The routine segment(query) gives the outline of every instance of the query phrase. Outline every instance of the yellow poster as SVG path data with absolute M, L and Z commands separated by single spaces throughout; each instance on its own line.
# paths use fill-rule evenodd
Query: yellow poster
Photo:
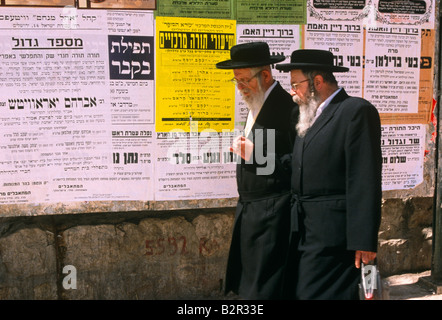
M 156 132 L 168 132 L 174 130 L 181 130 L 185 132 L 199 132 L 210 129 L 219 132 L 223 130 L 234 130 L 235 87 L 230 81 L 233 76 L 232 70 L 222 70 L 215 67 L 216 63 L 230 58 L 230 48 L 235 44 L 236 36 L 236 22 L 232 20 L 188 18 L 166 17 L 156 17 Z

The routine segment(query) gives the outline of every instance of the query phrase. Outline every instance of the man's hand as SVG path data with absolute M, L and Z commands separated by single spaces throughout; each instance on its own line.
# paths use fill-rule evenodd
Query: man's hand
M 355 264 L 356 268 L 360 268 L 361 264 L 361 259 L 364 264 L 368 264 L 369 262 L 374 260 L 376 257 L 376 252 L 362 251 L 357 250 L 355 254 Z
M 249 160 L 253 151 L 254 145 L 252 142 L 243 136 L 239 136 L 235 138 L 234 139 L 232 145 L 230 148 L 230 151 L 238 155 L 242 158 L 247 161 Z

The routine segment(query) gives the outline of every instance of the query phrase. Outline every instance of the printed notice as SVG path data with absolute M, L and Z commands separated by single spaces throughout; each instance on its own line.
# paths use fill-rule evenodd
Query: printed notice
M 230 58 L 230 49 L 235 43 L 235 34 L 236 26 L 235 21 L 231 20 L 176 18 L 157 17 L 156 22 L 157 41 L 156 50 L 157 75 L 156 82 L 156 132 L 165 132 L 177 129 L 190 132 L 190 123 L 197 121 L 199 130 L 211 129 L 218 131 L 225 129 L 232 130 L 234 121 L 234 87 L 230 84 L 231 71 L 218 69 L 215 67 L 216 63 Z
M 234 1 L 230 0 L 193 1 L 183 0 L 159 0 L 156 12 L 157 16 L 180 17 L 208 18 L 221 19 L 234 19 L 233 7 Z
M 376 0 L 373 5 L 377 8 L 376 17 L 377 21 L 385 25 L 406 25 L 434 29 L 435 0 L 397 0 L 393 1 L 389 0 Z
M 155 182 L 156 188 L 155 201 L 169 200 L 212 199 L 237 197 L 235 173 L 237 157 L 228 151 L 233 139 L 239 132 L 226 130 L 222 132 L 217 132 L 207 129 L 201 132 L 186 132 L 179 130 L 161 133 L 157 133 Z
M 383 191 L 390 190 L 411 189 L 423 182 L 423 168 L 425 136 L 425 125 L 396 125 L 382 126 L 382 132 L 381 145 L 383 161 Z
M 153 198 L 152 176 L 153 166 L 150 162 L 153 134 L 153 13 L 111 12 L 94 10 L 21 8 L 18 16 L 17 9 L 7 8 L 0 13 L 0 67 L 1 71 L 0 92 L 0 148 L 2 152 L 0 156 L 0 204 L 46 202 L 117 200 L 148 200 Z
M 230 20 L 157 17 L 157 36 L 156 125 L 155 200 L 178 200 L 224 198 L 236 197 L 235 161 L 228 149 L 234 135 L 234 87 L 230 81 L 232 74 L 231 70 L 216 69 L 216 63 L 230 58 L 230 49 L 235 43 L 236 22 Z
M 306 18 L 306 2 L 303 0 L 236 0 L 236 19 L 238 24 L 305 24 Z
M 434 25 L 435 0 L 354 0 L 350 1 L 346 0 L 307 0 L 307 13 L 310 22 L 321 22 L 358 23 L 367 27 L 377 27 L 386 25 L 395 26 L 412 26 L 433 29 Z
M 352 1 L 344 0 L 307 0 L 307 11 L 308 21 L 312 23 L 334 22 L 345 23 L 359 23 L 368 17 L 372 8 L 369 4 L 372 0 L 356 0 Z
M 368 100 L 375 105 L 380 113 L 418 113 L 419 87 L 421 35 L 419 28 L 399 27 L 380 27 L 378 28 L 368 28 L 367 33 L 365 60 L 365 75 L 364 98 Z

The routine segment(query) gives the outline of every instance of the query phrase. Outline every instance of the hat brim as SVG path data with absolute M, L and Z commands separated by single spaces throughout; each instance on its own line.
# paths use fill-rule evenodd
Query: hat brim
M 285 56 L 281 55 L 282 56 L 273 56 L 268 59 L 269 60 L 260 61 L 256 61 L 252 62 L 248 61 L 234 61 L 230 59 L 225 61 L 220 62 L 216 64 L 216 67 L 220 69 L 234 69 L 249 68 L 262 66 L 269 65 L 284 61 L 285 60 Z
M 316 69 L 329 71 L 334 72 L 345 72 L 349 71 L 349 68 L 347 67 L 333 66 L 320 64 L 310 63 L 288 63 L 286 64 L 280 64 L 275 66 L 276 69 L 282 71 L 287 72 L 294 69 Z

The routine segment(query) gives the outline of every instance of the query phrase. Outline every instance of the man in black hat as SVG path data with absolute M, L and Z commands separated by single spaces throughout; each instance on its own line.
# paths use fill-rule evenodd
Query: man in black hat
M 333 72 L 347 72 L 348 68 L 334 65 L 334 56 L 328 50 L 297 50 L 292 53 L 290 63 L 276 65 L 277 69 L 291 73 L 292 94 L 294 100 L 299 104 L 300 114 L 297 130 L 298 137 L 293 148 L 291 185 L 293 196 L 291 230 L 299 233 L 299 239 L 293 239 L 290 251 L 290 263 L 297 265 L 292 271 L 296 274 L 294 288 L 294 297 L 298 299 L 358 299 L 358 286 L 361 262 L 367 263 L 375 259 L 381 213 L 381 132 L 379 115 L 376 108 L 365 99 L 349 96 L 343 88 L 339 88 Z
M 284 155 L 291 154 L 295 132 L 295 124 L 298 114 L 298 108 L 290 96 L 272 76 L 271 65 L 284 60 L 285 56 L 271 56 L 267 42 L 254 42 L 236 45 L 231 48 L 231 59 L 215 64 L 218 69 L 233 69 L 234 78 L 232 80 L 236 85 L 249 110 L 244 133 L 234 140 L 231 150 L 242 158 L 237 165 L 237 185 L 239 195 L 227 268 L 225 289 L 226 293 L 233 292 L 245 299 L 281 299 L 285 260 L 288 250 L 290 211 L 290 162 L 284 167 L 282 159 Z M 263 163 L 259 160 L 263 155 L 269 163 Z

